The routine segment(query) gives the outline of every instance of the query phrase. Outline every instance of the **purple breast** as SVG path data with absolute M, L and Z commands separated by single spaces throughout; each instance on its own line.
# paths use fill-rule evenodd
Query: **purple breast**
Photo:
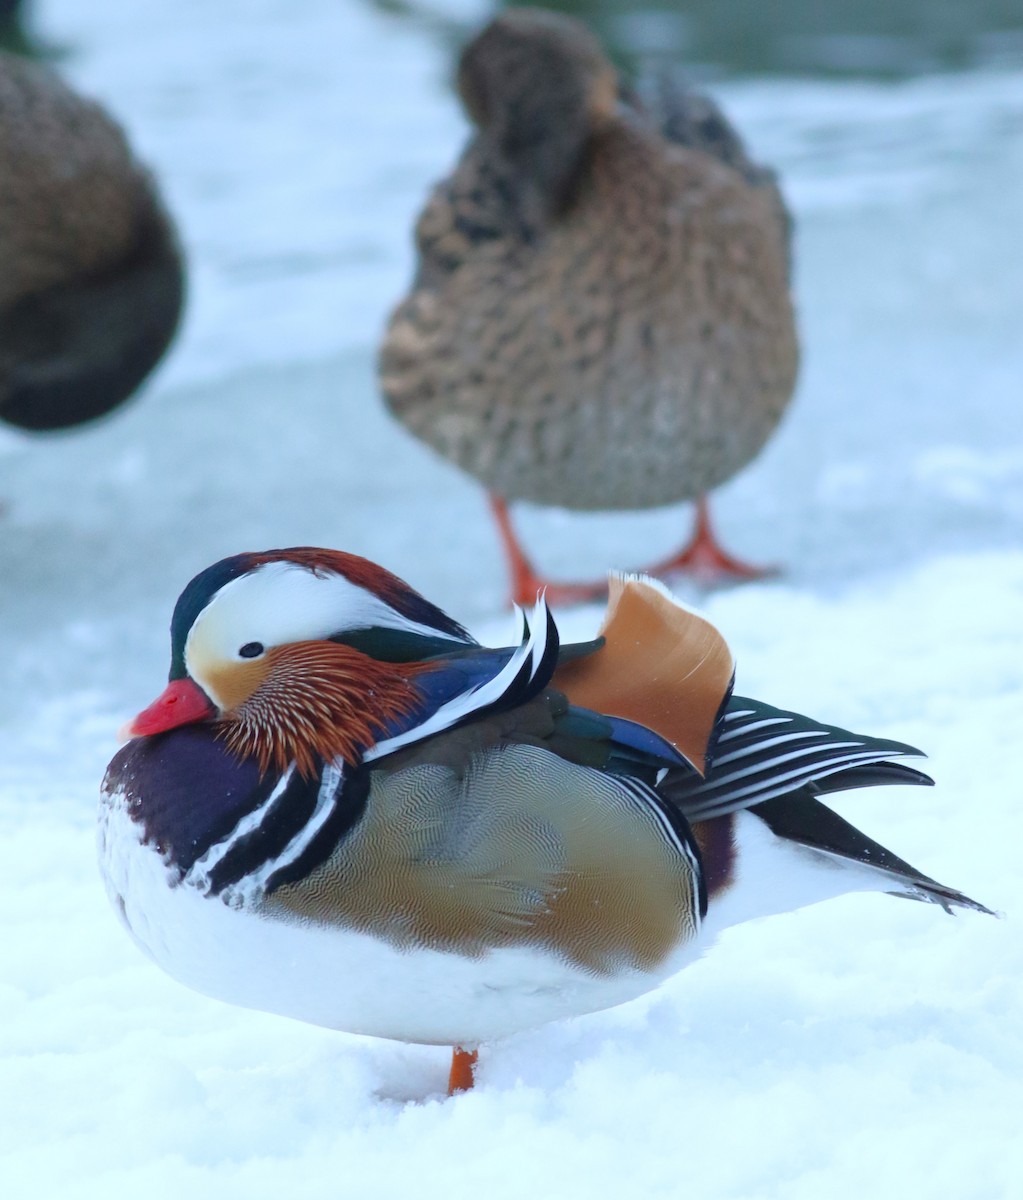
M 266 800 L 279 778 L 274 772 L 262 777 L 254 760 L 240 760 L 205 726 L 187 726 L 159 735 L 134 739 L 121 748 L 109 765 L 103 790 L 124 795 L 130 816 L 142 829 L 144 838 L 183 874 L 214 844 L 228 836 L 242 818 Z

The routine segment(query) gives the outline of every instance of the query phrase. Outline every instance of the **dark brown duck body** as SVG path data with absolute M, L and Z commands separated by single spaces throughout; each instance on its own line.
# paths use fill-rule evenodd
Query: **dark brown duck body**
M 136 161 L 121 129 L 100 106 L 75 94 L 47 69 L 0 52 L 0 419 L 30 430 L 58 429 L 100 416 L 130 396 L 163 355 L 176 330 L 184 297 L 183 265 L 174 230 L 148 171 Z
M 459 86 L 478 129 L 452 175 L 435 189 L 417 225 L 419 268 L 413 289 L 391 318 L 381 356 L 381 382 L 390 409 L 409 429 L 501 497 L 581 509 L 650 507 L 697 497 L 728 479 L 758 453 L 783 414 L 795 384 L 798 350 L 788 275 L 788 218 L 771 174 L 750 165 L 734 134 L 712 108 L 729 137 L 716 144 L 685 120 L 687 103 L 706 108 L 702 99 L 677 96 L 662 120 L 618 98 L 617 78 L 595 41 L 575 22 L 548 14 L 513 10 L 492 22 L 463 55 Z

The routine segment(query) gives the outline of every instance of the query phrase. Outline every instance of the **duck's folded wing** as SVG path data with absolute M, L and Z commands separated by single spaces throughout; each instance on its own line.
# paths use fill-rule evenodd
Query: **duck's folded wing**
M 638 781 L 574 764 L 536 744 L 508 742 L 479 747 L 474 727 L 448 733 L 363 769 L 371 790 L 362 816 L 304 884 L 277 889 L 270 901 L 306 919 L 356 928 L 408 950 L 425 947 L 474 957 L 500 947 L 542 946 L 586 971 L 600 974 L 633 967 L 649 970 L 697 932 L 704 903 L 697 853 L 684 821 L 676 828 L 663 811 L 664 802 Z
M 540 598 L 528 617 L 523 613 L 523 638 L 517 647 L 497 649 L 471 645 L 432 659 L 409 665 L 409 678 L 419 696 L 419 702 L 411 711 L 393 720 L 383 731 L 375 746 L 363 756 L 369 763 L 437 734 L 526 704 L 546 687 L 558 661 L 559 645 L 557 629 L 546 603 Z
M 654 731 L 636 722 L 564 703 L 560 693 L 550 692 L 547 697 L 552 719 L 551 730 L 545 744 L 554 753 L 579 764 L 634 777 L 651 786 L 668 771 L 677 771 L 687 775 L 699 776 L 697 769 L 674 745 Z

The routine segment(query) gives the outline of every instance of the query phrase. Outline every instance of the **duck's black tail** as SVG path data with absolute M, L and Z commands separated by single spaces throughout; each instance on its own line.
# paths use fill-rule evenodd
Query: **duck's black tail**
M 879 881 L 879 891 L 938 904 L 949 912 L 957 906 L 991 914 L 987 907 L 925 875 L 844 820 L 817 798 L 824 795 L 864 787 L 894 784 L 932 785 L 933 781 L 921 771 L 890 759 L 921 754 L 917 749 L 900 742 L 858 735 L 744 697 L 730 697 L 718 722 L 704 778 L 670 771 L 658 789 L 681 810 L 691 824 L 726 818 L 745 809 L 759 817 L 775 835 L 832 859 L 865 866 L 888 879 Z
M 938 904 L 947 912 L 959 907 L 995 915 L 990 909 L 962 893 L 923 874 L 880 844 L 867 836 L 813 796 L 818 793 L 872 785 L 920 781 L 865 767 L 852 769 L 842 775 L 822 781 L 825 787 L 809 784 L 795 793 L 765 802 L 751 809 L 776 835 L 825 855 L 869 866 L 890 879 L 890 886 L 882 887 L 886 892 L 899 897 Z M 900 764 L 883 764 L 892 769 Z

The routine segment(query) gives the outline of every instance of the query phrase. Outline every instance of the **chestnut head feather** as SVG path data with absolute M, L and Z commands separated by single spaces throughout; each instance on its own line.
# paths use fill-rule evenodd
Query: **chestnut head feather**
M 222 713 L 217 722 L 218 732 L 239 757 L 256 757 L 262 773 L 272 767 L 283 772 L 291 762 L 307 779 L 316 774 L 320 764 L 340 759 L 356 764 L 393 722 L 409 717 L 420 705 L 420 697 L 410 680 L 419 668 L 414 663 L 403 667 L 381 662 L 352 648 L 328 641 L 309 641 L 267 651 L 256 686 L 238 705 Z

